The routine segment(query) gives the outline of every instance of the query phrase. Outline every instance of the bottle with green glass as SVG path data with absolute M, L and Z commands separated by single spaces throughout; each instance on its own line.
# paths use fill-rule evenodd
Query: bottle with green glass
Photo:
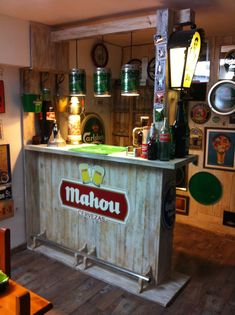
M 162 127 L 160 131 L 159 140 L 159 159 L 162 161 L 168 161 L 170 160 L 170 156 L 171 140 L 170 132 L 168 124 L 168 121 L 166 117 L 164 117 L 164 122 Z

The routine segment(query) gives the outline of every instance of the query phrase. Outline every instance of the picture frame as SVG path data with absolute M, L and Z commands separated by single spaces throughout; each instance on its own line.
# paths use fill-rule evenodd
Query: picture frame
M 180 195 L 176 194 L 176 212 L 177 214 L 188 215 L 189 213 L 189 198 L 188 196 Z
M 205 132 L 204 159 L 204 168 L 216 169 L 220 170 L 229 171 L 235 171 L 235 156 L 234 152 L 235 144 L 235 130 L 227 128 L 205 128 Z
M 0 80 L 0 113 L 5 113 L 5 101 L 4 88 L 4 84 L 3 80 Z

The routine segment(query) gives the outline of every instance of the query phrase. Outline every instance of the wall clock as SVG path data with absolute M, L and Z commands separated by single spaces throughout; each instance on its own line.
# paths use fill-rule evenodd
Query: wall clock
M 94 45 L 91 52 L 91 57 L 93 62 L 96 67 L 104 67 L 107 65 L 108 61 L 108 51 L 106 46 L 102 43 L 98 43 Z

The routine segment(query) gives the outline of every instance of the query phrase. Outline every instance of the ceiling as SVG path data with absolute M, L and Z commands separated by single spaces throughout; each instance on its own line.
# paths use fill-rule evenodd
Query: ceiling
M 2 14 L 21 19 L 50 25 L 56 28 L 67 27 L 74 25 L 81 25 L 85 23 L 108 18 L 110 19 L 125 16 L 133 16 L 144 15 L 155 12 L 160 8 L 183 9 L 188 8 L 190 2 L 190 8 L 196 12 L 196 25 L 205 29 L 206 35 L 222 35 L 235 34 L 235 0 L 144 0 L 54 0 L 0 0 L 0 14 Z M 135 34 L 137 41 L 139 33 L 142 42 L 152 42 L 152 37 L 148 39 L 151 33 L 145 31 L 133 34 L 133 44 L 135 44 Z M 129 41 L 129 37 L 126 35 L 126 41 Z

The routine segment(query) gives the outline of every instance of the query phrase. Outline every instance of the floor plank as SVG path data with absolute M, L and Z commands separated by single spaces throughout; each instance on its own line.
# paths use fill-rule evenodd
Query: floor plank
M 148 315 L 212 315 L 216 314 L 229 315 L 235 314 L 235 238 L 228 237 L 219 235 L 182 224 L 176 223 L 174 234 L 173 270 L 189 275 L 191 279 L 170 305 L 166 308 L 133 295 L 121 289 L 90 277 L 59 262 L 34 252 L 27 250 L 14 254 L 12 258 L 12 278 L 37 293 L 52 301 L 54 308 L 47 314 L 52 315 Z

